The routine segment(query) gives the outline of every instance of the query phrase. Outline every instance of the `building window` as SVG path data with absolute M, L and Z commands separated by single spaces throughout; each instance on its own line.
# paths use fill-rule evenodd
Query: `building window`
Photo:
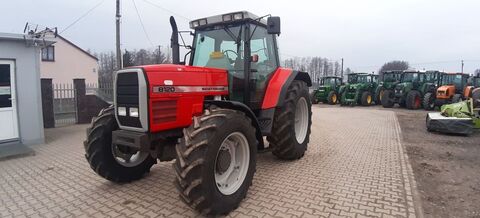
M 41 51 L 42 55 L 42 61 L 55 61 L 55 53 L 54 46 L 48 46 L 44 48 L 43 47 Z

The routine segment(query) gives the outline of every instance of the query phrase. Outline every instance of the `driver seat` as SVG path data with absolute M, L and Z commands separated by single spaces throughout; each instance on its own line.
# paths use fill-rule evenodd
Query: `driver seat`
M 228 59 L 223 53 L 218 51 L 211 52 L 209 60 L 207 62 L 206 66 L 211 67 L 224 69 L 228 70 L 232 69 L 232 67 Z

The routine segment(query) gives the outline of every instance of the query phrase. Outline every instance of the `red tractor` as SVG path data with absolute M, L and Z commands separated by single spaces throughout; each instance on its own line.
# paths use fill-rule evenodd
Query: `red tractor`
M 137 180 L 144 176 L 157 161 L 169 161 L 175 159 L 173 166 L 176 175 L 175 184 L 183 201 L 201 213 L 210 215 L 225 214 L 235 209 L 246 195 L 252 181 L 256 167 L 256 155 L 258 150 L 271 149 L 272 153 L 280 159 L 293 160 L 303 157 L 309 141 L 311 122 L 311 104 L 309 96 L 310 78 L 307 73 L 280 67 L 276 36 L 280 34 L 280 18 L 270 16 L 265 20 L 248 12 L 243 11 L 199 19 L 190 22 L 194 37 L 190 53 L 189 64 L 180 61 L 179 53 L 178 32 L 175 20 L 171 16 L 172 34 L 171 42 L 173 64 L 140 66 L 123 69 L 116 73 L 114 83 L 114 104 L 100 112 L 87 131 L 87 138 L 85 142 L 86 157 L 92 169 L 101 176 L 109 180 L 121 183 Z M 269 143 L 264 143 L 264 135 Z

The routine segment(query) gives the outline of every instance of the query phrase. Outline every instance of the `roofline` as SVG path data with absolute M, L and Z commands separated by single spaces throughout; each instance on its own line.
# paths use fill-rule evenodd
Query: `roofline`
M 76 45 L 72 42 L 68 40 L 60 35 L 57 35 L 58 37 L 66 42 L 76 48 L 90 57 L 96 60 L 97 62 L 98 60 L 98 58 L 88 52 Z

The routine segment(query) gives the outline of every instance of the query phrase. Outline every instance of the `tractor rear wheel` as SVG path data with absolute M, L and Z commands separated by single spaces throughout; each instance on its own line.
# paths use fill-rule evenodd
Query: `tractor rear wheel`
M 394 98 L 394 94 L 392 90 L 385 90 L 383 93 L 382 99 L 381 102 L 383 107 L 386 108 L 391 108 L 393 107 L 395 103 Z
M 92 120 L 91 126 L 87 131 L 87 139 L 84 143 L 86 153 L 85 155 L 92 169 L 98 174 L 108 180 L 121 183 L 125 182 L 129 182 L 140 179 L 145 174 L 149 172 L 152 165 L 156 163 L 156 160 L 150 156 L 149 152 L 139 151 L 129 147 L 112 144 L 112 132 L 119 129 L 118 125 L 116 121 L 114 107 L 112 106 L 102 110 L 97 117 Z
M 452 98 L 452 103 L 457 103 L 462 101 L 462 95 L 460 94 L 455 94 Z
M 435 106 L 435 97 L 434 93 L 429 92 L 424 95 L 423 104 L 423 108 L 426 110 L 434 110 Z
M 420 92 L 416 91 L 417 90 L 413 90 L 407 93 L 406 101 L 406 105 L 407 109 L 414 110 L 416 110 L 420 108 L 422 103 L 422 101 L 421 97 Z
M 308 88 L 306 83 L 302 81 L 294 80 L 288 88 L 283 105 L 275 111 L 275 113 L 271 136 L 267 137 L 268 140 L 273 150 L 272 153 L 280 159 L 292 160 L 302 158 L 306 150 L 310 135 L 311 119 L 312 114 L 311 109 L 311 104 L 308 100 Z
M 364 106 L 369 106 L 371 105 L 373 100 L 372 97 L 371 93 L 369 91 L 365 91 L 362 93 L 361 100 L 361 105 Z
M 205 215 L 211 215 L 226 214 L 235 209 L 245 197 L 252 182 L 256 166 L 257 140 L 254 127 L 250 118 L 240 111 L 210 106 L 202 116 L 194 117 L 192 125 L 183 131 L 184 135 L 176 146 L 176 159 L 173 165 L 176 176 L 175 184 L 182 200 L 191 207 Z
M 336 104 L 338 99 L 337 96 L 336 92 L 334 91 L 330 91 L 328 95 L 328 104 L 333 105 L 335 105 Z

